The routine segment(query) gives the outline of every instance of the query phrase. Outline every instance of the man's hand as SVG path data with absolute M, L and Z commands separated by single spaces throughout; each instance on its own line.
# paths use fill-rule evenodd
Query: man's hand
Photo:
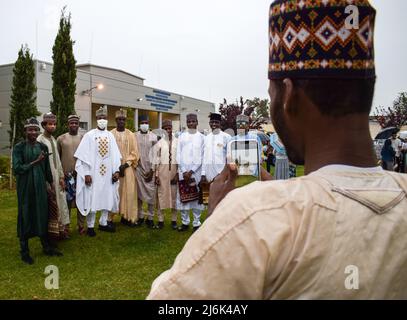
M 112 176 L 112 183 L 116 183 L 119 179 L 119 172 L 115 172 Z
M 205 175 L 203 175 L 202 174 L 200 183 L 203 184 L 207 184 L 208 183 L 207 179 Z
M 149 183 L 150 182 L 152 181 L 153 177 L 154 174 L 152 170 L 151 169 L 145 178 L 145 182 Z
M 261 167 L 260 171 L 261 177 L 261 181 L 266 181 L 273 180 L 273 178 L 267 170 L 262 167 Z
M 192 174 L 194 172 L 190 171 L 189 172 L 185 172 L 183 173 L 183 177 L 187 184 L 188 183 L 189 183 L 190 178 L 191 180 Z
M 227 194 L 235 188 L 235 182 L 237 175 L 237 169 L 236 165 L 232 163 L 233 164 L 227 164 L 224 168 L 222 172 L 216 177 L 212 183 L 210 188 L 208 210 L 208 217 L 212 214 L 216 207 Z
M 90 175 L 86 175 L 85 178 L 85 183 L 87 186 L 91 186 L 92 182 L 92 177 Z
M 170 185 L 174 185 L 177 184 L 178 180 L 178 175 L 177 173 L 173 179 L 172 179 L 170 183 L 172 184 Z
M 55 190 L 55 186 L 54 183 L 50 183 L 52 184 L 49 184 L 48 189 L 48 191 L 51 195 L 56 196 Z
M 65 190 L 66 187 L 64 177 L 61 177 L 59 180 L 59 185 L 60 183 L 61 190 Z
M 37 158 L 37 159 L 32 162 L 32 163 L 30 164 L 35 165 L 39 163 L 45 159 L 45 154 L 42 150 L 41 152 Z
M 124 177 L 125 175 L 125 169 L 129 167 L 128 163 L 126 163 L 122 165 L 119 168 L 119 175 L 120 177 Z

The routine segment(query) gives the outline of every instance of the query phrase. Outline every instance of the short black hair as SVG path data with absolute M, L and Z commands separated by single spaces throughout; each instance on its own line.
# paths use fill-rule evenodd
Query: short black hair
M 318 108 L 322 115 L 336 117 L 360 113 L 370 113 L 373 100 L 376 80 L 375 78 L 369 79 L 326 79 L 320 78 L 318 79 L 293 79 L 294 87 L 301 88 L 308 97 Z M 284 86 L 283 81 L 277 81 L 280 82 L 279 86 Z

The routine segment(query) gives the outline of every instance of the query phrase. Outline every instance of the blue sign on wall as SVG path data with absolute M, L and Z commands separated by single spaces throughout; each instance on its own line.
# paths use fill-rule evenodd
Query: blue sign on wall
M 153 91 L 154 95 L 145 95 L 146 101 L 150 102 L 150 106 L 155 108 L 158 111 L 168 112 L 170 110 L 178 103 L 176 100 L 170 99 L 171 95 L 171 94 L 166 92 L 154 89 Z

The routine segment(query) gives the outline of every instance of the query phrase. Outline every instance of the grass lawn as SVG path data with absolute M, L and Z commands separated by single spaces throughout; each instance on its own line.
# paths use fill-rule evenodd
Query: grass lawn
M 35 261 L 33 265 L 27 265 L 20 260 L 18 239 L 16 235 L 17 206 L 16 193 L 8 190 L 0 190 L 0 255 L 1 259 L 0 270 L 0 299 L 144 299 L 149 292 L 153 280 L 161 273 L 171 267 L 175 258 L 192 232 L 180 233 L 172 230 L 168 219 L 163 230 L 150 230 L 145 227 L 137 228 L 130 228 L 119 224 L 119 217 L 115 218 L 117 232 L 112 234 L 98 231 L 96 227 L 97 236 L 93 238 L 80 235 L 73 229 L 71 239 L 60 242 L 59 247 L 63 253 L 64 257 L 48 257 L 44 255 L 38 238 L 31 239 L 29 243 L 31 255 Z M 56 265 L 59 270 L 59 290 L 47 290 L 44 285 L 45 276 L 44 271 L 47 265 Z M 72 216 L 72 226 L 76 226 L 76 212 Z M 302 174 L 303 167 L 296 170 L 298 175 Z

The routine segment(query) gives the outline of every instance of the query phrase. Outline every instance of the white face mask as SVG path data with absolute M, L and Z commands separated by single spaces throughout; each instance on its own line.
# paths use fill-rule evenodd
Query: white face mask
M 237 129 L 237 135 L 242 136 L 244 136 L 246 132 L 245 129 Z
M 140 130 L 143 132 L 147 132 L 149 129 L 149 124 L 141 124 L 140 126 Z
M 106 129 L 108 122 L 108 120 L 104 119 L 99 119 L 98 121 L 97 119 L 97 124 L 98 128 L 102 130 Z

